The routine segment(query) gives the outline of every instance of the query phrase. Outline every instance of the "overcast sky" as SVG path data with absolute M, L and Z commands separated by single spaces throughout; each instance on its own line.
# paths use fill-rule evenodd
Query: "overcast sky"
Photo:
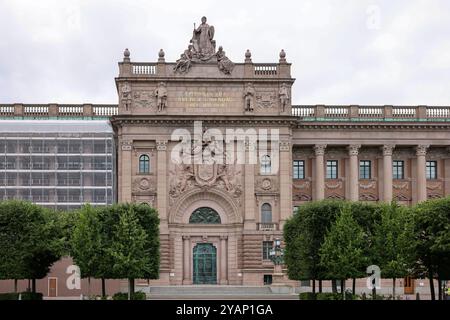
M 128 0 L 0 0 L 0 103 L 118 103 L 114 80 L 118 73 L 117 62 L 122 59 L 124 48 L 128 47 L 133 61 L 147 62 L 156 61 L 159 49 L 163 48 L 166 53 L 166 61 L 175 61 L 186 47 L 192 35 L 193 23 L 199 24 L 202 16 L 207 15 L 209 24 L 214 25 L 217 45 L 222 45 L 232 61 L 243 62 L 246 49 L 251 49 L 253 62 L 277 62 L 280 49 L 285 49 L 288 61 L 292 63 L 293 76 L 296 80 L 293 90 L 293 104 L 353 104 L 450 105 L 450 0 L 346 0 L 278 1 L 224 0 L 220 1 Z

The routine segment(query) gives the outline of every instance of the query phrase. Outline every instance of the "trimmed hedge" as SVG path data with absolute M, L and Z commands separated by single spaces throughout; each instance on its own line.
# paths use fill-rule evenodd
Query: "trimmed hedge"
M 330 292 L 324 293 L 317 293 L 315 294 L 311 292 L 304 292 L 299 295 L 300 300 L 343 300 L 342 297 L 342 293 L 328 293 Z M 345 296 L 346 300 L 356 300 L 357 296 L 352 294 L 352 293 L 347 291 L 346 293 L 345 291 Z
M 0 300 L 19 300 L 19 294 L 21 299 L 22 300 L 43 300 L 43 295 L 42 293 L 22 292 L 20 294 L 18 293 L 1 293 L 0 296 Z
M 131 296 L 131 300 L 146 300 L 146 294 L 143 292 L 136 292 Z M 128 293 L 124 293 L 120 292 L 113 295 L 113 300 L 128 300 Z
M 317 292 L 316 294 L 312 292 L 303 292 L 299 294 L 300 301 L 301 300 L 316 300 Z
M 18 300 L 19 293 L 18 295 L 18 293 L 0 293 L 0 300 Z

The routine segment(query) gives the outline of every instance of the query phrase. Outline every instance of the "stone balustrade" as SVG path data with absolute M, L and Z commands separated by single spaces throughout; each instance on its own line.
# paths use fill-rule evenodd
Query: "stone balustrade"
M 199 67 L 197 72 L 193 71 L 182 75 L 173 71 L 177 63 L 161 61 L 157 62 L 138 62 L 124 61 L 119 63 L 119 77 L 134 78 L 160 78 L 176 76 L 186 78 L 195 78 L 207 74 L 233 79 L 265 79 L 270 78 L 285 79 L 289 79 L 291 76 L 290 64 L 285 62 L 275 63 L 253 63 L 248 61 L 245 63 L 235 63 L 234 68 L 230 75 L 222 75 L 217 68 L 217 63 L 192 63 L 192 70 L 196 69 L 195 66 Z
M 258 223 L 258 230 L 261 231 L 277 231 L 278 229 L 278 224 L 276 223 Z
M 44 104 L 40 105 L 34 104 L 2 104 L 0 107 L 0 118 L 6 119 L 10 118 L 19 119 L 23 118 L 30 119 L 36 118 L 37 119 L 68 119 L 81 118 L 85 119 L 94 118 L 108 118 L 118 114 L 118 105 L 94 105 L 88 104 L 72 105 Z
M 361 106 L 353 105 L 349 106 L 301 105 L 292 106 L 292 115 L 300 118 L 305 121 L 450 121 L 450 106 Z

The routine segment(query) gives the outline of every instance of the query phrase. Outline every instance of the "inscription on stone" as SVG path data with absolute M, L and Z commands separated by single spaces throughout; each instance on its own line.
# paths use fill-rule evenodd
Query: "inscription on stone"
M 176 101 L 179 102 L 184 103 L 186 107 L 192 107 L 190 108 L 201 107 L 228 107 L 231 102 L 235 101 L 234 98 L 227 96 L 221 91 L 210 92 L 202 91 L 185 91 L 181 97 L 178 97 Z

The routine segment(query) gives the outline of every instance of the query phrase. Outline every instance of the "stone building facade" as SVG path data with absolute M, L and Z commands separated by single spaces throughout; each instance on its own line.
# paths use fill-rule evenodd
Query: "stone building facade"
M 253 63 L 250 51 L 245 52 L 243 63 L 234 63 L 228 59 L 222 47 L 215 48 L 214 28 L 205 21 L 194 32 L 189 45 L 176 62 L 166 62 L 164 50 L 160 51 L 156 62 L 134 62 L 126 49 L 116 82 L 119 105 L 111 106 L 80 105 L 69 109 L 57 105 L 37 106 L 25 105 L 0 105 L 0 117 L 17 121 L 25 119 L 109 119 L 114 129 L 117 183 L 112 197 L 119 202 L 146 203 L 157 208 L 160 218 L 161 258 L 160 279 L 151 281 L 151 285 L 180 285 L 205 284 L 258 286 L 271 283 L 275 268 L 269 257 L 275 239 L 281 239 L 284 222 L 305 202 L 324 199 L 343 199 L 373 202 L 395 200 L 408 206 L 429 199 L 450 195 L 450 106 L 299 106 L 292 105 L 291 89 L 295 80 L 291 74 L 291 65 L 282 49 L 276 63 Z M 66 276 L 58 263 L 49 278 L 37 283 L 46 292 L 50 292 L 50 278 L 63 279 L 57 283 L 60 292 L 72 295 L 63 288 Z M 409 289 L 414 288 L 414 282 L 407 278 L 404 283 Z M 148 286 L 148 281 L 137 280 L 137 287 Z M 83 290 L 73 291 L 74 296 L 87 291 L 83 284 Z M 64 259 L 64 267 L 72 262 Z M 91 291 L 100 293 L 98 286 Z M 114 288 L 120 287 L 116 280 Z
M 450 194 L 450 107 L 403 106 L 291 106 L 291 88 L 294 82 L 285 52 L 281 51 L 277 63 L 256 64 L 252 62 L 251 53 L 246 51 L 244 63 L 232 63 L 227 58 L 224 71 L 218 53 L 204 54 L 212 47 L 205 45 L 206 51 L 191 44 L 176 63 L 165 62 L 164 50 L 160 51 L 158 61 L 153 63 L 131 62 L 129 50 L 125 50 L 116 81 L 119 98 L 119 113 L 111 119 L 117 133 L 118 149 L 118 202 L 144 202 L 157 208 L 161 219 L 161 277 L 154 284 L 174 285 L 211 283 L 237 285 L 261 285 L 270 281 L 274 268 L 269 256 L 274 239 L 281 238 L 283 225 L 297 207 L 308 201 L 324 199 L 341 199 L 368 201 L 397 201 L 407 205 Z M 173 159 L 181 144 L 177 129 L 190 134 L 189 147 L 194 149 L 197 142 L 201 153 L 215 142 L 208 134 L 227 138 L 221 151 L 239 150 L 247 161 L 223 164 L 219 161 L 179 164 Z M 242 133 L 231 138 L 227 134 L 229 130 Z M 249 161 L 256 153 L 256 162 Z M 202 128 L 196 130 L 200 120 Z M 191 43 L 196 43 L 195 33 Z M 276 170 L 269 170 L 276 163 Z M 267 150 L 261 151 L 262 144 Z M 191 149 L 189 155 L 195 156 Z

